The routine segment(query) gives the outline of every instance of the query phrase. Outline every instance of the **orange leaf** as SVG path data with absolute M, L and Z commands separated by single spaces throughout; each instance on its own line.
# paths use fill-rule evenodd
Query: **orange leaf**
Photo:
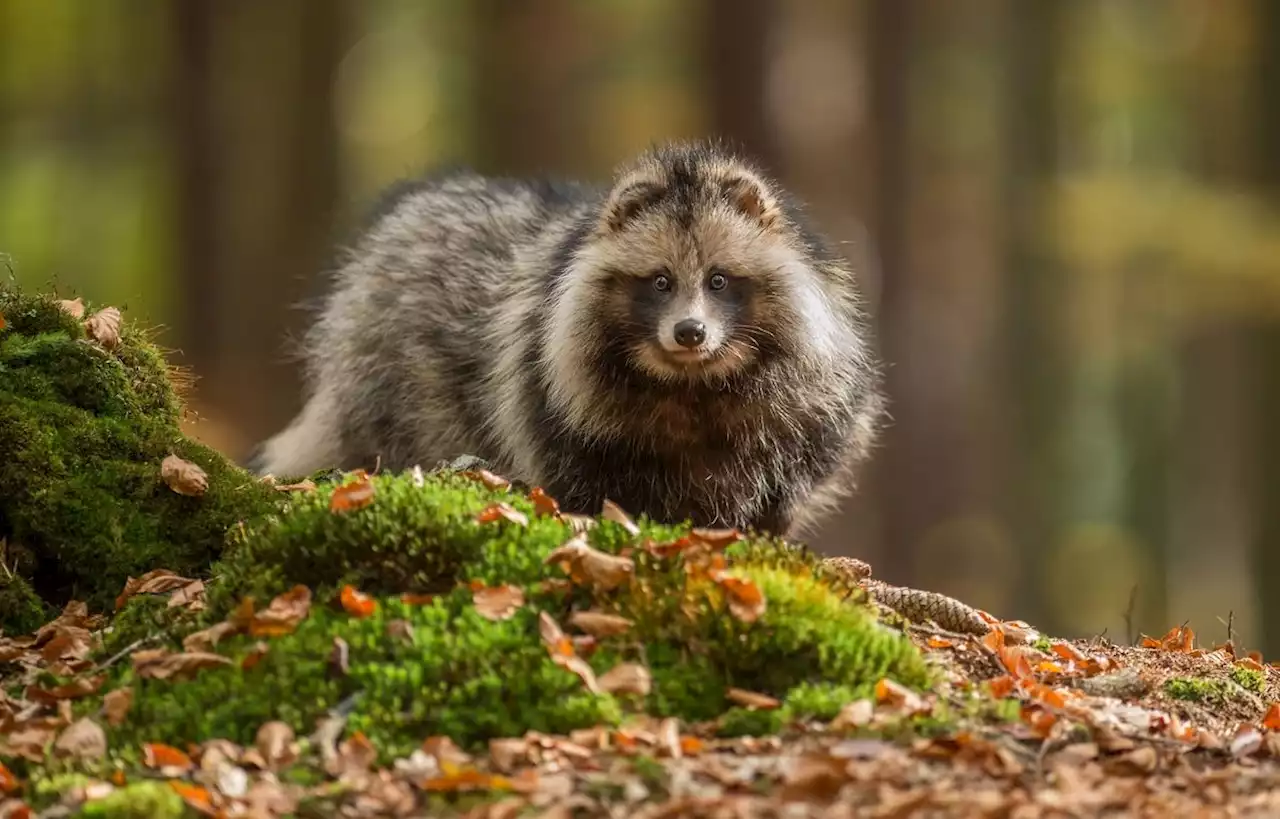
M 475 516 L 475 521 L 480 524 L 494 523 L 500 520 L 506 520 L 511 523 L 521 526 L 528 526 L 528 517 L 509 504 L 504 502 L 491 503 Z
M 476 469 L 474 470 L 467 470 L 460 473 L 465 477 L 480 482 L 487 488 L 491 490 L 499 490 L 508 488 L 511 485 L 509 480 L 490 471 L 485 469 Z
M 1052 652 L 1062 659 L 1080 663 L 1085 662 L 1088 658 L 1073 645 L 1064 641 L 1051 643 Z
M 555 499 L 548 495 L 542 487 L 534 487 L 531 491 L 529 496 L 534 506 L 535 515 L 540 516 L 558 517 L 560 513 L 559 506 Z
M 340 596 L 341 605 L 348 614 L 358 618 L 364 618 L 373 614 L 376 609 L 376 601 L 347 584 L 342 588 Z
M 1033 669 L 1038 673 L 1055 673 L 1059 674 L 1064 673 L 1063 667 L 1058 663 L 1051 661 L 1040 661 Z
M 3 315 L 4 314 L 0 314 L 0 330 L 4 330 L 7 325 Z
M 360 476 L 357 480 L 339 487 L 335 489 L 330 502 L 330 512 L 346 512 L 359 509 L 372 503 L 375 493 L 374 485 L 368 477 Z
M 400 599 L 402 603 L 412 606 L 418 606 L 429 605 L 435 600 L 435 595 L 406 592 L 400 595 Z
M 693 736 L 686 735 L 680 737 L 680 748 L 683 754 L 692 756 L 701 753 L 704 748 L 704 744 L 702 740 Z
M 1250 670 L 1259 671 L 1263 671 L 1263 666 L 1251 657 L 1247 657 L 1240 660 L 1235 664 L 1239 667 L 1243 667 Z
M 762 592 L 754 582 L 748 579 L 742 579 L 730 576 L 722 576 L 718 582 L 728 596 L 730 612 L 741 621 L 750 623 L 756 621 L 764 612 L 766 608 L 766 601 Z
M 258 641 L 250 651 L 241 660 L 241 668 L 246 671 L 250 670 L 260 663 L 269 651 L 269 645 L 264 641 Z
M 926 642 L 929 647 L 935 649 L 954 648 L 954 642 L 948 639 L 935 636 L 930 636 Z
M 998 653 L 1005 645 L 1005 639 L 1004 632 L 996 628 L 994 628 L 983 636 L 981 640 L 983 645 L 994 653 Z
M 191 784 L 178 780 L 170 780 L 169 785 L 183 800 L 186 804 L 198 811 L 207 815 L 213 815 L 213 808 L 209 791 L 201 786 Z
M 989 686 L 992 696 L 998 699 L 1006 697 L 1013 693 L 1015 685 L 1015 681 L 1013 677 L 1007 674 L 996 678 L 989 681 Z
M 998 655 L 1000 662 L 1015 679 L 1024 679 L 1032 676 L 1032 669 L 1024 651 L 1017 647 L 1007 647 L 999 650 Z
M 270 637 L 283 636 L 293 632 L 299 623 L 308 616 L 312 599 L 311 592 L 306 586 L 298 584 L 288 591 L 276 597 L 267 608 L 253 615 L 249 623 L 248 632 L 252 637 Z
M 143 762 L 147 767 L 177 769 L 183 772 L 190 770 L 195 766 L 189 755 L 179 749 L 169 745 L 158 743 L 145 743 L 143 747 L 144 755 Z
M 1263 728 L 1273 731 L 1280 731 L 1280 703 L 1273 703 L 1268 710 L 1262 721 Z
M 704 545 L 714 549 L 722 549 L 743 539 L 742 534 L 736 529 L 719 529 L 693 528 L 688 535 L 689 540 L 696 544 Z
M 472 768 L 467 768 L 448 773 L 442 776 L 428 779 L 422 782 L 421 786 L 423 790 L 440 792 L 482 790 L 508 790 L 511 786 L 510 780 L 500 776 L 491 775 Z
M 1057 716 L 1034 705 L 1023 705 L 1020 713 L 1022 721 L 1029 726 L 1041 737 L 1047 737 L 1057 720 Z
M 927 708 L 920 696 L 908 688 L 888 678 L 882 678 L 876 683 L 875 691 L 877 702 L 891 706 L 909 714 L 923 711 Z
M 0 764 L 0 795 L 5 795 L 15 793 L 20 787 L 17 779 L 1 761 Z

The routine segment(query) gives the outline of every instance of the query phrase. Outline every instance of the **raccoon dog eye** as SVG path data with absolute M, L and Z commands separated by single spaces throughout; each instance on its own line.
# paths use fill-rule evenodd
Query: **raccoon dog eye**
M 654 289 L 660 292 L 665 292 L 670 290 L 671 286 L 671 282 L 669 276 L 664 273 L 657 273 L 653 279 L 653 285 Z
M 726 276 L 720 272 L 713 272 L 708 281 L 710 289 L 718 291 L 723 289 L 727 286 L 728 280 Z

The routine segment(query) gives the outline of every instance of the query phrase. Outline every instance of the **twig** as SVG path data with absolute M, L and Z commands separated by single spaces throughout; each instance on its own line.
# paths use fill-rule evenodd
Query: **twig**
M 161 639 L 159 635 L 153 634 L 136 640 L 114 655 L 93 668 L 87 673 L 91 675 L 106 669 L 113 665 L 126 655 L 130 654 L 143 646 Z

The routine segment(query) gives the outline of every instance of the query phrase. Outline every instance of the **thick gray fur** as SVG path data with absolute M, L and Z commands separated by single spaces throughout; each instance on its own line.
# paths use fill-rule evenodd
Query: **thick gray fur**
M 882 412 L 878 369 L 852 271 L 803 223 L 798 207 L 752 165 L 709 143 L 659 145 L 618 169 L 612 187 L 485 178 L 463 170 L 400 185 L 385 198 L 362 235 L 347 249 L 305 342 L 308 389 L 305 407 L 288 427 L 259 447 L 250 466 L 262 475 L 295 476 L 332 466 L 400 470 L 478 454 L 508 477 L 547 488 L 566 511 L 597 512 L 606 496 L 634 515 L 795 535 L 851 490 L 856 467 L 868 455 Z M 671 322 L 687 314 L 705 319 L 711 345 L 697 364 L 670 341 Z M 661 295 L 652 283 L 659 273 L 670 279 Z

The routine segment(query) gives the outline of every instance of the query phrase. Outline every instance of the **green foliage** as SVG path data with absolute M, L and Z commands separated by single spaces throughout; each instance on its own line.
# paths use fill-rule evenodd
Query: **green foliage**
M 116 790 L 103 798 L 86 803 L 78 815 L 84 819 L 179 819 L 187 814 L 183 800 L 167 782 L 143 780 Z
M 1217 702 L 1222 700 L 1226 693 L 1226 685 L 1224 681 L 1203 678 L 1173 677 L 1166 681 L 1164 687 L 1165 692 L 1169 697 L 1176 699 L 1203 702 Z
M 1265 675 L 1261 670 L 1248 668 L 1238 664 L 1233 669 L 1230 676 L 1233 682 L 1248 691 L 1256 693 L 1261 693 L 1265 687 L 1266 681 Z
M 782 707 L 784 722 L 807 719 L 826 721 L 834 719 L 845 705 L 859 698 L 858 692 L 846 685 L 804 682 L 792 688 L 788 693 Z
M 23 634 L 34 631 L 49 619 L 49 613 L 46 607 L 25 578 L 0 565 L 0 633 Z
M 48 604 L 57 607 L 70 598 L 85 600 L 93 610 L 110 609 L 128 576 L 163 567 L 185 574 L 204 570 L 223 548 L 225 532 L 236 522 L 275 509 L 275 494 L 211 450 L 184 438 L 179 427 L 180 403 L 162 355 L 139 330 L 125 322 L 120 345 L 110 351 L 86 338 L 82 323 L 63 311 L 51 297 L 24 295 L 6 285 L 0 285 L 0 312 L 7 324 L 0 332 L 0 464 L 0 537 L 26 558 L 19 570 Z M 208 474 L 209 488 L 203 497 L 185 497 L 170 490 L 160 478 L 160 462 L 171 453 L 199 464 Z M 17 630 L 28 622 L 2 610 L 0 627 Z

